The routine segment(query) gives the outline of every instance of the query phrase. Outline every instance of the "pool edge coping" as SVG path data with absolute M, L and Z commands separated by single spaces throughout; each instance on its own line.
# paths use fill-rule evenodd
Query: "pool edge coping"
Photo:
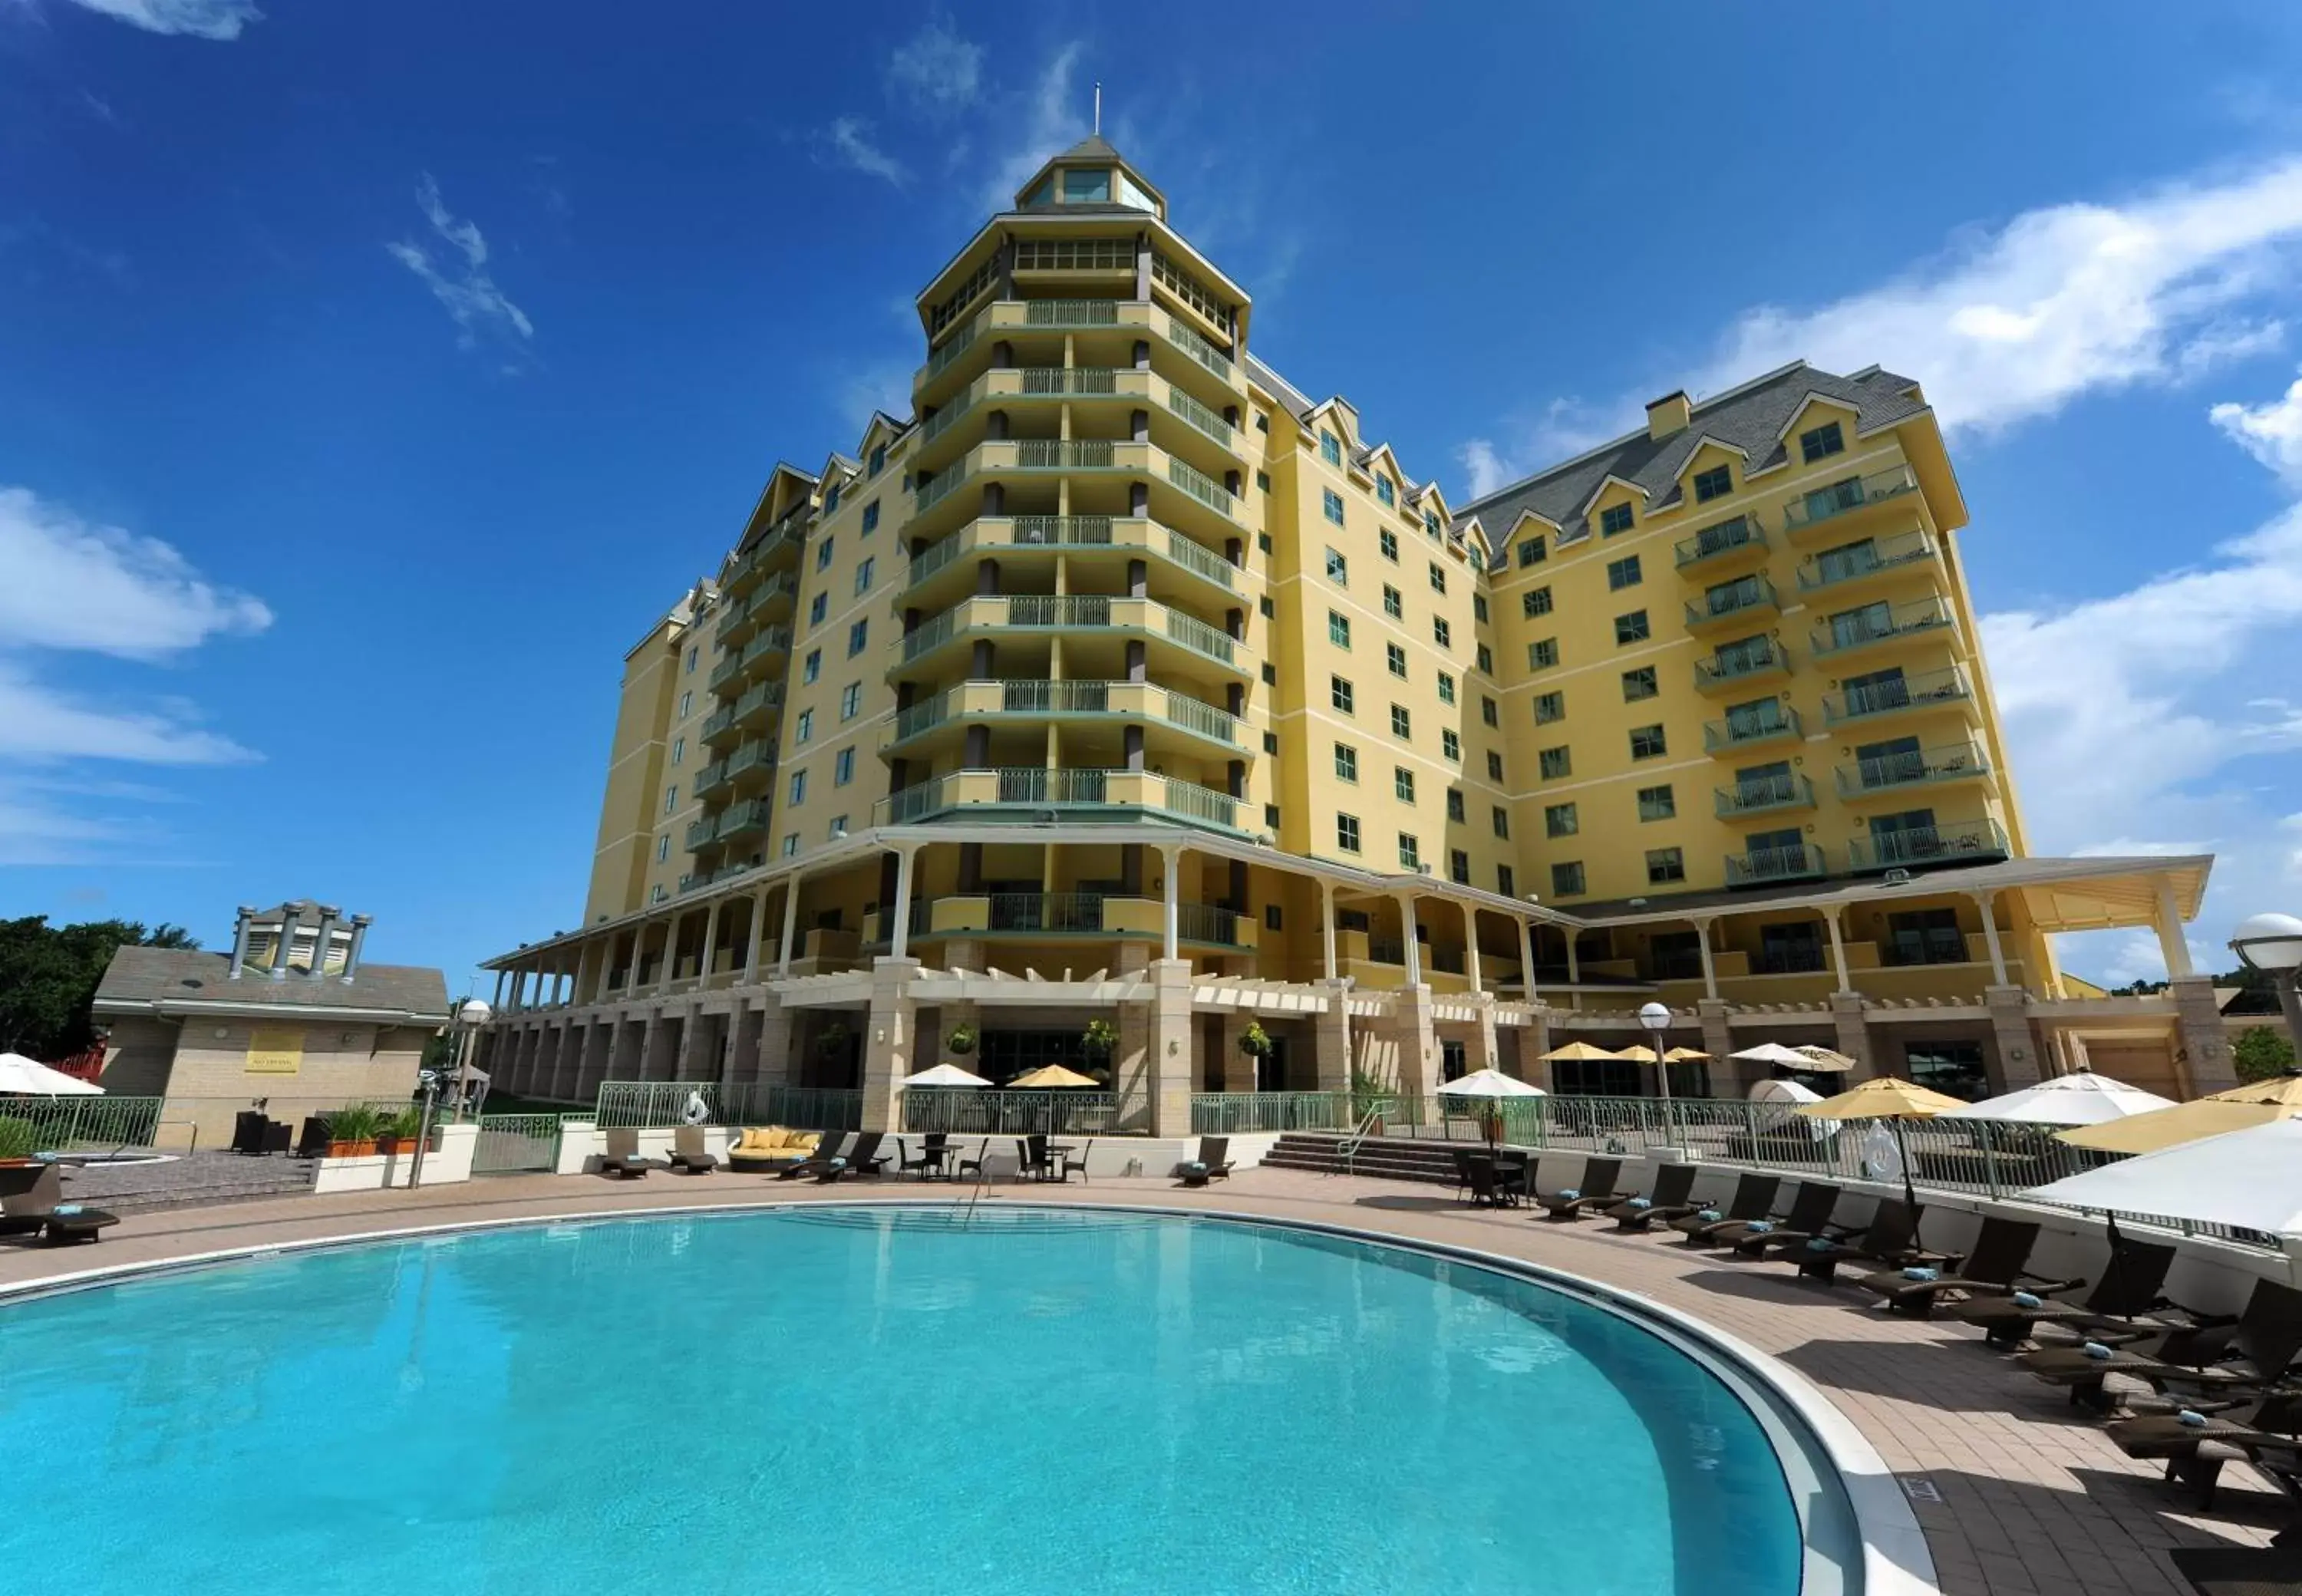
M 1284 1217 L 1231 1208 L 1185 1207 L 1123 1199 L 1082 1203 L 1034 1197 L 1001 1199 L 999 1211 L 1036 1208 L 1085 1214 L 1120 1212 L 1188 1219 L 1209 1218 L 1324 1234 L 1448 1257 L 1546 1285 L 1563 1286 L 1636 1317 L 1651 1320 L 1718 1356 L 1773 1393 L 1803 1425 L 1837 1474 L 1862 1550 L 1861 1596 L 1940 1596 L 1939 1581 L 1924 1531 L 1897 1478 L 1868 1437 L 1819 1387 L 1786 1362 L 1687 1312 L 1634 1291 L 1555 1267 L 1451 1242 L 1432 1241 L 1321 1220 Z M 228 1262 L 448 1234 L 572 1223 L 766 1212 L 801 1212 L 825 1206 L 950 1209 L 950 1198 L 888 1194 L 837 1198 L 701 1203 L 456 1220 L 236 1245 L 157 1259 L 78 1269 L 33 1280 L 0 1283 L 0 1307 L 22 1298 L 68 1293 L 143 1276 L 185 1272 Z

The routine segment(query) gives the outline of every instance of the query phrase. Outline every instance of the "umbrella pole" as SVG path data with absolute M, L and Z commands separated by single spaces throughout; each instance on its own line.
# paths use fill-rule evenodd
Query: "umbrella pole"
M 1911 1243 L 1915 1248 L 1920 1245 L 1920 1209 L 1915 1190 L 1911 1162 L 1908 1149 L 1903 1120 L 1897 1116 L 1893 1121 L 1903 1180 L 1906 1202 L 1912 1214 Z

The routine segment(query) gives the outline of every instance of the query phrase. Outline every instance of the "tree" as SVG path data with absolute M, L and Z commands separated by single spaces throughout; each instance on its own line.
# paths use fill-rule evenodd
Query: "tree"
M 195 950 L 199 945 L 182 928 L 164 923 L 149 930 L 139 921 L 106 920 L 51 928 L 44 915 L 0 921 L 0 1048 L 46 1060 L 62 1059 L 86 1049 L 96 1036 L 88 1007 L 114 951 L 123 944 Z
M 2232 1047 L 2233 1063 L 2239 1081 L 2249 1083 L 2275 1078 L 2296 1068 L 2296 1053 L 2292 1043 L 2268 1026 L 2256 1026 L 2241 1033 Z

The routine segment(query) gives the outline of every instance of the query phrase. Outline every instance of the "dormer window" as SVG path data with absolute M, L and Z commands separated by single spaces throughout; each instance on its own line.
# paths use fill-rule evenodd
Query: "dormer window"
M 1697 474 L 1693 481 L 1696 501 L 1701 503 L 1729 495 L 1732 491 L 1731 468 L 1724 464 Z
M 1802 433 L 1799 439 L 1803 462 L 1811 463 L 1844 451 L 1844 444 L 1840 424 L 1835 421 L 1822 426 Z
M 1381 503 L 1387 507 L 1394 506 L 1396 500 L 1395 489 L 1389 477 L 1378 476 L 1375 484 L 1376 494 Z
M 1342 461 L 1339 439 L 1332 433 L 1323 430 L 1320 434 L 1320 444 L 1322 458 L 1330 466 L 1340 466 Z
M 1110 171 L 1097 169 L 1065 169 L 1062 174 L 1063 197 L 1065 204 L 1109 202 L 1112 191 Z
M 1633 507 L 1627 502 L 1609 507 L 1600 512 L 1599 525 L 1601 536 L 1612 536 L 1629 531 L 1634 525 L 1634 516 Z

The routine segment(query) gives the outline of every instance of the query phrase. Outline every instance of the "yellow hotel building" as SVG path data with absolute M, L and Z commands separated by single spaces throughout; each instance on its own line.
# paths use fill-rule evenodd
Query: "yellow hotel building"
M 1370 1079 L 1418 1095 L 1460 1069 L 1494 1065 L 1562 1092 L 1655 1091 L 1652 1070 L 1542 1062 L 1563 1040 L 1632 1043 L 1640 1004 L 1660 1000 L 1713 1063 L 1677 1088 L 1734 1096 L 1767 1072 L 1726 1057 L 1759 1041 L 1826 1043 L 1872 1071 L 2001 1090 L 2083 1063 L 2180 1096 L 2232 1081 L 2213 995 L 2183 951 L 2212 860 L 2031 857 L 1963 572 L 1964 500 L 1919 382 L 1875 368 L 1840 375 L 1794 364 L 1699 402 L 1667 395 L 1635 432 L 1467 505 L 1413 477 L 1350 401 L 1312 399 L 1253 355 L 1251 295 L 1169 226 L 1161 192 L 1098 137 L 1053 160 L 924 287 L 911 416 L 878 416 L 851 453 L 774 471 L 730 551 L 629 651 L 583 924 L 501 956 L 491 1057 L 501 1088 L 588 1102 L 604 1079 L 776 1082 L 861 1090 L 865 1127 L 896 1124 L 900 1078 L 937 1062 L 962 1022 L 981 1035 L 969 1066 L 996 1079 L 1051 1060 L 1103 1068 L 1140 1129 L 1180 1134 L 1199 1092 L 1342 1090 Z M 2159 997 L 2111 998 L 2057 971 L 2050 932 L 2145 924 L 2156 928 L 2174 981 Z M 1117 1044 L 1082 1058 L 1081 1033 L 1100 1018 Z M 1261 1060 L 1237 1046 L 1250 1022 L 1275 1044 Z

